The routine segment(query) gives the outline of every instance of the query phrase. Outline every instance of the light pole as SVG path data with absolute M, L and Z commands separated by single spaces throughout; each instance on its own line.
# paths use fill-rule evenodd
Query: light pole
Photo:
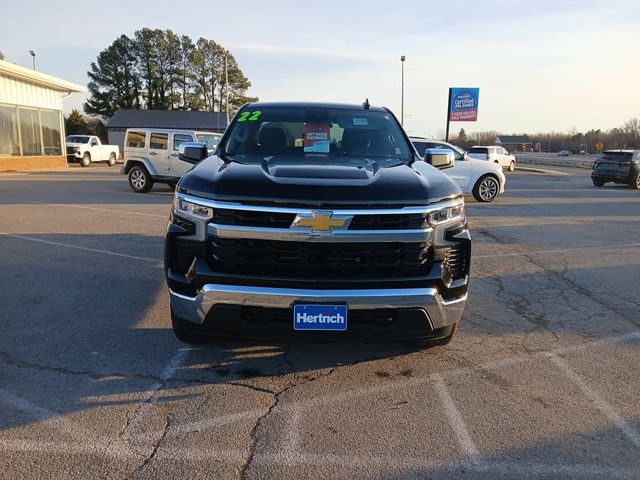
M 224 65 L 225 71 L 225 89 L 226 117 L 227 127 L 229 123 L 229 96 L 228 75 L 228 57 L 226 53 L 225 54 L 225 61 Z
M 33 65 L 33 70 L 35 70 L 36 69 L 35 60 L 36 55 L 34 51 L 32 50 L 29 51 L 29 52 L 32 57 Z
M 407 56 L 403 55 L 401 57 L 401 112 L 401 125 L 403 125 L 404 121 L 404 64 L 406 57 Z

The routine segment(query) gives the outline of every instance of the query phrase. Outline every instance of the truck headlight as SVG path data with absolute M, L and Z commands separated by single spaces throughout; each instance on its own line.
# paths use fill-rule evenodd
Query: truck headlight
M 440 209 L 429 213 L 428 218 L 428 223 L 432 226 L 453 223 L 464 223 L 466 219 L 464 205 L 465 204 L 461 203 L 459 204 Z
M 174 202 L 173 209 L 175 213 L 180 214 L 185 214 L 190 216 L 194 216 L 203 219 L 208 220 L 213 217 L 213 208 L 207 206 L 192 202 L 186 200 L 180 196 L 176 195 Z

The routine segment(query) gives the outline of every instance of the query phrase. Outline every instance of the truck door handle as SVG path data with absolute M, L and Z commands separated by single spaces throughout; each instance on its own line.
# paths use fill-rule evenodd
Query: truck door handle
M 149 155 L 157 155 L 157 152 L 149 152 Z

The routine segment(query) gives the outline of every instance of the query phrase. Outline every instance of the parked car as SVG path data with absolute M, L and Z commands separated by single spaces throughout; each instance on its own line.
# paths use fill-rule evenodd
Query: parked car
M 431 154 L 422 162 L 395 116 L 386 108 L 372 106 L 298 102 L 294 103 L 248 103 L 241 108 L 226 131 L 216 152 L 208 158 L 204 144 L 182 143 L 179 156 L 197 165 L 179 181 L 167 230 L 164 259 L 174 332 L 181 341 L 200 342 L 212 336 L 309 339 L 379 338 L 387 340 L 416 339 L 447 344 L 461 318 L 466 300 L 471 250 L 471 241 L 464 211 L 464 199 L 459 186 L 436 168 L 449 168 L 454 161 L 451 153 Z
M 640 190 L 640 150 L 607 150 L 593 162 L 591 176 L 594 187 L 602 187 L 606 182 L 611 182 L 619 184 L 627 184 L 633 188 Z
M 498 164 L 502 167 L 508 169 L 508 171 L 513 172 L 516 166 L 516 158 L 505 149 L 499 146 L 474 146 L 467 151 L 468 155 L 473 158 L 487 161 Z
M 455 166 L 442 171 L 457 183 L 464 193 L 473 195 L 476 200 L 482 202 L 491 202 L 504 192 L 506 179 L 501 167 L 493 163 L 471 157 L 462 149 L 445 141 L 431 140 L 420 137 L 410 137 L 411 141 L 422 158 L 427 149 L 444 149 L 452 151 L 454 155 Z
M 68 162 L 79 162 L 84 167 L 88 167 L 91 163 L 98 162 L 107 162 L 110 166 L 114 166 L 120 154 L 119 145 L 103 145 L 97 136 L 85 135 L 71 135 L 66 137 L 65 142 Z
M 571 155 L 571 152 L 568 150 L 562 150 L 558 152 L 558 156 L 565 157 L 567 157 Z
M 193 165 L 180 159 L 178 155 L 179 146 L 185 142 L 200 142 L 206 144 L 208 153 L 212 154 L 215 150 L 222 135 L 217 133 L 187 130 L 131 128 L 126 131 L 124 153 L 124 165 L 120 172 L 127 175 L 129 184 L 133 191 L 140 193 L 148 192 L 152 187 L 154 183 L 165 183 L 174 187 L 180 179 Z

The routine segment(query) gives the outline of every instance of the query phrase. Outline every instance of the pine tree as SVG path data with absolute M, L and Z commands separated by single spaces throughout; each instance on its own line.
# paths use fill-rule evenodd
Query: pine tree
M 73 109 L 69 115 L 65 117 L 65 130 L 67 135 L 87 134 L 87 123 L 84 118 L 81 112 L 77 109 Z
M 84 113 L 107 117 L 111 117 L 119 108 L 140 108 L 140 87 L 141 83 L 136 62 L 132 40 L 123 34 L 98 55 L 97 61 L 91 63 L 91 69 L 88 73 L 90 80 L 88 87 L 90 94 L 90 98 L 84 105 Z

